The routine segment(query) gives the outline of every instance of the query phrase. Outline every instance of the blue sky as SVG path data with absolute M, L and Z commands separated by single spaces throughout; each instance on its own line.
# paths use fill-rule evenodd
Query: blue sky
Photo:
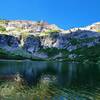
M 37 20 L 35 21 L 42 20 L 47 21 L 47 22 L 56 24 L 62 28 L 66 29 L 74 27 L 84 26 L 92 23 L 100 21 L 100 0 L 0 0 L 0 18 L 5 19 L 10 19 L 30 20 Z

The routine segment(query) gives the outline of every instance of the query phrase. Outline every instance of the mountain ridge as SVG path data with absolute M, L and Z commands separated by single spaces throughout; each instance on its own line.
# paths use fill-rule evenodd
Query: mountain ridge
M 82 27 L 77 27 L 71 28 L 67 30 L 61 28 L 54 24 L 49 24 L 48 22 L 42 21 L 38 21 L 24 20 L 0 20 L 0 26 L 4 26 L 5 28 L 10 28 L 8 29 L 6 30 L 10 30 L 11 27 L 12 30 L 12 27 L 15 28 L 13 27 L 17 28 L 21 28 L 25 29 L 32 28 L 35 26 L 39 26 L 48 28 L 49 29 L 54 29 L 52 28 L 58 29 L 64 31 L 66 31 L 76 29 L 90 30 L 94 31 L 92 30 L 94 30 L 95 32 L 98 26 L 97 26 L 98 24 L 100 29 L 100 22 L 96 22 L 90 25 L 89 25 Z M 32 27 L 29 27 L 30 26 Z
M 99 50 L 100 40 L 100 22 L 84 27 L 80 28 L 75 28 L 68 30 L 61 29 L 57 26 L 54 24 L 48 24 L 47 22 L 39 21 L 37 22 L 17 20 L 13 21 L 0 20 L 0 56 L 1 60 L 3 58 L 8 59 L 6 58 L 19 59 L 27 59 L 40 60 L 38 59 L 45 60 L 49 60 L 68 61 L 95 61 L 95 59 L 96 58 L 97 59 L 96 62 L 99 62 L 99 51 L 98 54 L 96 56 L 94 55 Z M 88 49 L 88 52 L 91 52 L 95 50 L 94 54 L 89 54 L 91 55 L 84 54 Z M 92 56 L 96 57 L 93 59 L 92 60 L 90 59 Z M 98 50 L 96 52 L 95 48 L 97 49 L 98 47 Z M 79 59 L 82 58 L 81 60 Z

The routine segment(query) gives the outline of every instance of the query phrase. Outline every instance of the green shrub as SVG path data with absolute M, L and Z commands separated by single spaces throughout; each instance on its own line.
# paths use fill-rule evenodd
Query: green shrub
M 65 56 L 68 52 L 68 51 L 64 49 L 52 48 L 48 48 L 44 49 L 41 49 L 40 52 L 48 53 L 46 54 L 50 57 L 52 57 L 60 53 L 64 54 Z
M 93 38 L 88 38 L 80 39 L 72 38 L 70 41 L 71 44 L 74 45 L 80 44 L 83 43 L 87 43 L 92 41 L 96 39 L 95 37 L 91 37 Z
M 96 61 L 100 60 L 100 45 L 95 45 L 97 46 L 89 47 L 80 48 L 71 52 L 72 53 L 79 55 L 83 55 L 80 57 L 76 59 L 82 61 L 83 61 L 87 59 L 90 61 L 94 62 L 98 62 Z
M 59 33 L 61 31 L 59 30 L 49 30 L 45 32 L 42 32 L 46 35 L 50 34 L 51 32 L 51 34 L 54 33 Z
M 9 21 L 7 20 L 0 19 L 0 24 L 8 24 Z
M 2 26 L 0 26 L 0 30 L 1 32 L 5 32 L 6 30 L 6 28 Z
M 73 38 L 70 40 L 70 41 L 72 45 L 76 45 L 80 43 L 79 42 L 77 39 Z
M 59 30 L 50 30 L 47 32 L 52 33 L 59 33 L 61 31 Z
M 91 38 L 79 39 L 80 43 L 84 43 L 85 41 L 85 43 L 90 42 L 96 39 L 95 37 L 91 37 Z

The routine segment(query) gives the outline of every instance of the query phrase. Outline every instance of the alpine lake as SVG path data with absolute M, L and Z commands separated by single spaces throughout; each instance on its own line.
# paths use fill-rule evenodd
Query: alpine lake
M 20 60 L 0 60 L 0 100 L 100 100 L 100 66 L 99 64 L 89 63 L 85 64 L 79 63 L 66 62 L 40 61 Z

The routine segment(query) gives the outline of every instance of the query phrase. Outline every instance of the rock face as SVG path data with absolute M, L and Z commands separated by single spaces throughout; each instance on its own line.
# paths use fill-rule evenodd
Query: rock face
M 41 58 L 48 58 L 48 56 L 43 52 L 39 52 L 42 50 L 50 48 L 56 48 L 59 50 L 63 49 L 67 51 L 71 52 L 79 48 L 90 47 L 94 46 L 98 44 L 100 44 L 100 35 L 99 31 L 100 27 L 100 23 L 95 24 L 85 27 L 81 28 L 77 28 L 71 29 L 66 31 L 66 30 L 61 29 L 55 25 L 53 24 L 49 25 L 48 23 L 44 22 L 40 22 L 22 21 L 3 21 L 2 24 L 0 22 L 0 26 L 1 26 L 6 29 L 4 31 L 0 29 L 0 48 L 7 47 L 5 46 L 12 48 L 12 49 L 15 48 L 17 49 L 18 48 L 22 49 L 27 52 L 34 56 L 37 56 Z M 76 57 L 76 55 L 70 54 L 68 57 L 72 59 Z M 62 55 L 60 51 L 58 55 L 60 54 Z M 57 55 L 56 59 L 58 57 Z M 20 37 L 21 35 L 21 39 Z M 23 44 L 22 42 L 23 40 Z
M 42 37 L 41 41 L 40 39 L 41 44 L 43 47 L 44 48 L 53 48 L 64 49 L 68 49 L 66 50 L 71 51 L 77 49 L 79 47 L 86 46 L 90 47 L 88 46 L 93 46 L 99 43 L 100 43 L 99 39 L 100 37 L 100 33 L 89 31 L 77 31 L 69 34 L 55 33 L 52 34 L 47 36 Z M 73 39 L 77 41 L 74 41 L 73 40 L 74 43 L 71 42 Z M 77 42 L 78 42 L 79 39 L 80 43 L 76 43 L 76 45 L 75 42 Z
M 24 44 L 24 50 L 25 48 L 28 52 L 32 53 L 38 51 L 41 47 L 41 43 L 39 37 L 29 36 L 28 36 L 25 41 Z
M 19 46 L 19 42 L 18 38 L 14 37 L 15 36 L 4 35 L 0 35 L 0 45 L 3 46 L 9 46 L 13 48 L 17 48 Z

